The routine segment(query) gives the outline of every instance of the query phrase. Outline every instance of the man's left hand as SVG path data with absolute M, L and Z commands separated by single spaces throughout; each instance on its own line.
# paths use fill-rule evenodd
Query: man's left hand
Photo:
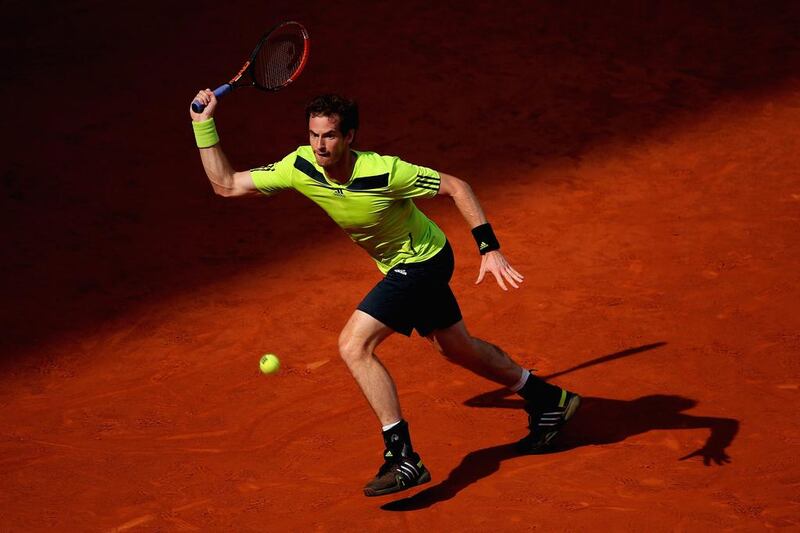
M 489 252 L 482 256 L 480 271 L 476 284 L 481 283 L 486 273 L 489 272 L 493 274 L 498 284 L 504 291 L 508 290 L 505 283 L 506 280 L 513 288 L 519 288 L 518 283 L 522 283 L 524 277 L 515 270 L 507 261 L 499 250 Z

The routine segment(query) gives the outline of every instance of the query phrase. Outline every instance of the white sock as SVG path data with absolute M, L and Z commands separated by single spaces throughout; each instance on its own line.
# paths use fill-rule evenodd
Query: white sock
M 398 420 L 395 422 L 391 423 L 387 425 L 382 426 L 382 430 L 383 432 L 387 431 L 392 428 L 399 424 L 401 421 L 402 420 Z
M 528 379 L 530 375 L 529 370 L 523 369 L 521 376 L 518 382 L 513 386 L 509 388 L 516 393 L 524 386 Z

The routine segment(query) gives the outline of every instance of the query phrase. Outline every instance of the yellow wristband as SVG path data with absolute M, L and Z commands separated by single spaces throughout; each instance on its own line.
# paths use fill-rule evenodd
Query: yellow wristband
M 214 119 L 213 117 L 206 120 L 197 122 L 193 120 L 192 124 L 195 137 L 198 148 L 207 148 L 216 145 L 219 141 L 219 137 L 215 125 Z

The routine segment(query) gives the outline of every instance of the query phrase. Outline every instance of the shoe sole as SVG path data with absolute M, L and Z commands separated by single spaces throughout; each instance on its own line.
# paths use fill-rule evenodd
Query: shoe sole
M 426 470 L 420 477 L 415 484 L 411 484 L 404 486 L 396 486 L 378 490 L 369 488 L 364 488 L 364 496 L 370 497 L 386 495 L 410 489 L 428 482 L 431 480 L 430 473 Z

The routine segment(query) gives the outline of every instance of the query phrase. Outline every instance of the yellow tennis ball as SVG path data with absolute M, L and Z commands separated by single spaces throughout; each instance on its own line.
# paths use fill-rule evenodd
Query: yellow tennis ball
M 261 357 L 259 365 L 261 372 L 265 374 L 271 374 L 275 373 L 279 370 L 280 366 L 280 362 L 277 356 L 270 353 L 271 354 L 266 354 Z

